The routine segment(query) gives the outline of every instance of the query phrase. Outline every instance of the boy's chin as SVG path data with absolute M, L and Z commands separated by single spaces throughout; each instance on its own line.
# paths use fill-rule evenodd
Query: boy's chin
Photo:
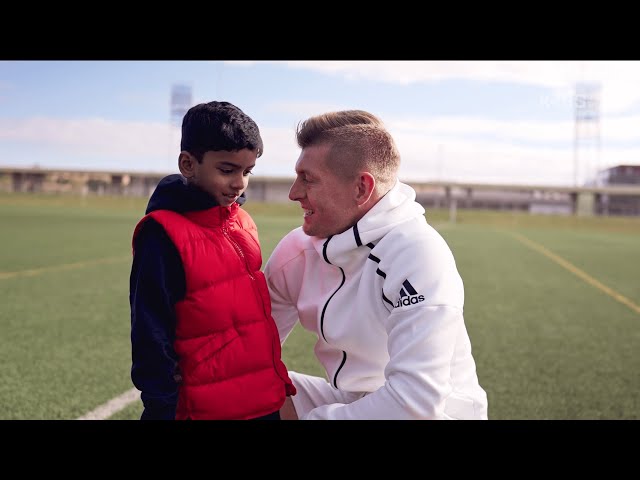
M 235 203 L 238 197 L 236 195 L 235 197 L 221 196 L 222 197 L 218 197 L 218 201 L 219 205 L 223 206 L 228 207 L 232 205 Z

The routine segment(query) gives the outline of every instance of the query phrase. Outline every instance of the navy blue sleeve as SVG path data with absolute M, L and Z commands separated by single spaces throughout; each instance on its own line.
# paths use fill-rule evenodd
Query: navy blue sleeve
M 141 419 L 146 420 L 174 419 L 178 396 L 178 384 L 175 377 L 177 373 L 177 357 L 174 347 L 176 321 L 175 304 L 185 296 L 185 275 L 180 256 L 175 246 L 161 226 L 152 219 L 148 219 L 136 237 L 130 282 L 132 363 L 131 376 L 134 385 L 140 390 L 144 409 Z

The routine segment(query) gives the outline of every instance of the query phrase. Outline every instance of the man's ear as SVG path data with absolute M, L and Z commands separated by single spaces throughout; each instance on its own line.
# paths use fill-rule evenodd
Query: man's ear
M 185 151 L 181 151 L 179 155 L 178 161 L 178 165 L 180 172 L 184 177 L 188 179 L 192 177 L 195 173 L 195 163 L 197 161 L 189 152 Z
M 356 185 L 356 201 L 358 206 L 361 206 L 367 203 L 370 199 L 375 189 L 376 181 L 372 174 L 368 172 L 360 172 L 358 175 Z

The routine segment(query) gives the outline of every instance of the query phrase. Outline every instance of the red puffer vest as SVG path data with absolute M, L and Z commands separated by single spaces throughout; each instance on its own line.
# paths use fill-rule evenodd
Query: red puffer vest
M 248 419 L 272 413 L 283 405 L 286 395 L 294 395 L 296 391 L 281 360 L 281 350 L 278 333 L 271 312 L 269 293 L 261 266 L 262 260 L 256 225 L 248 214 L 235 203 L 230 207 L 218 207 L 181 214 L 167 210 L 156 210 L 144 217 L 136 228 L 134 235 L 149 216 L 162 225 L 180 254 L 185 272 L 186 286 L 186 297 L 175 305 L 177 317 L 175 348 L 182 377 L 175 419 Z

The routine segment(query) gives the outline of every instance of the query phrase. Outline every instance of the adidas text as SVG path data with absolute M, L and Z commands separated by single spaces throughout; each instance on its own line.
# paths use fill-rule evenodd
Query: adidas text
M 403 306 L 407 306 L 421 302 L 425 300 L 424 295 L 414 295 L 405 297 L 399 299 L 394 308 L 397 308 Z

